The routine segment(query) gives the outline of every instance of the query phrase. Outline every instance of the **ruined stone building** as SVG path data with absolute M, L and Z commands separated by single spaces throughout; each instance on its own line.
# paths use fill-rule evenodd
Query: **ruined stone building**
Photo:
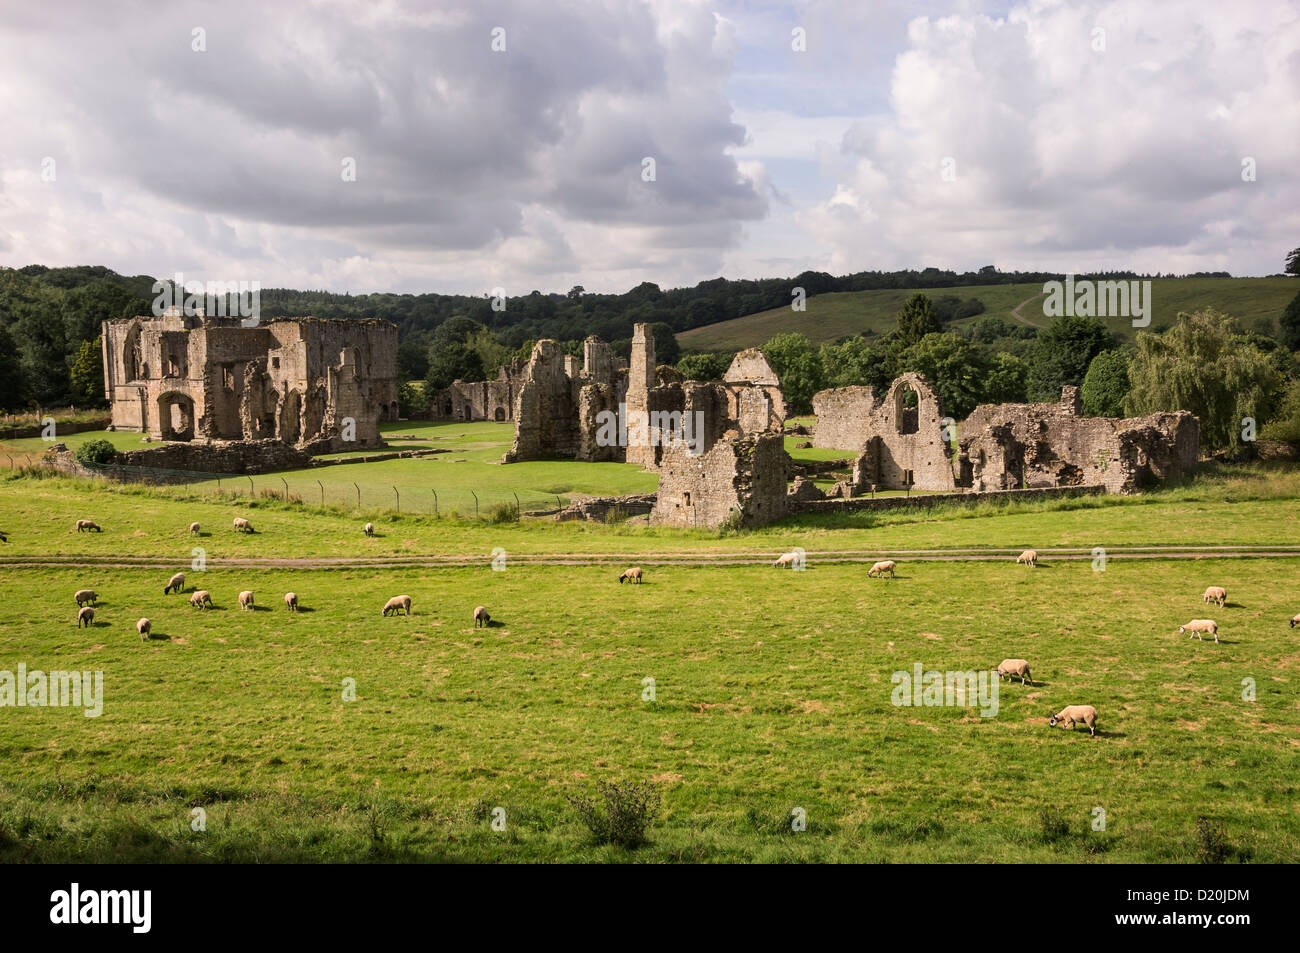
M 1199 424 L 1188 411 L 1129 419 L 1083 417 L 1077 387 L 1064 387 L 1059 403 L 979 405 L 960 426 L 944 415 L 939 397 L 920 374 L 906 374 L 896 380 L 882 399 L 869 387 L 836 388 L 815 394 L 813 402 L 818 421 L 813 446 L 845 450 L 858 454 L 848 491 L 862 493 L 874 486 L 880 489 L 912 488 L 935 491 L 970 489 L 979 491 L 1060 486 L 1103 485 L 1111 492 L 1133 492 L 1157 483 L 1195 473 L 1199 448 Z
M 380 320 L 281 319 L 245 328 L 238 317 L 189 316 L 173 308 L 160 317 L 146 316 L 105 321 L 102 328 L 104 379 L 113 428 L 140 431 L 160 440 L 209 442 L 271 439 L 316 453 L 379 445 L 378 421 L 397 418 L 396 325 Z
M 523 365 L 510 364 L 499 367 L 497 379 L 492 381 L 468 382 L 458 380 L 433 397 L 430 410 L 433 418 L 463 421 L 486 421 L 505 422 L 514 420 L 514 406 L 523 378 Z
M 686 432 L 701 455 L 720 440 L 780 431 L 787 411 L 777 376 L 758 349 L 738 353 L 721 382 L 687 381 L 672 367 L 656 366 L 653 336 L 647 323 L 634 327 L 630 364 L 626 371 L 614 359 L 609 345 L 591 336 L 585 341 L 582 368 L 572 356 L 564 355 L 554 341 L 539 340 L 524 371 L 515 404 L 516 438 L 504 462 L 560 457 L 582 460 L 623 461 L 658 470 L 665 454 Z M 613 432 L 600 426 L 613 415 L 620 423 Z

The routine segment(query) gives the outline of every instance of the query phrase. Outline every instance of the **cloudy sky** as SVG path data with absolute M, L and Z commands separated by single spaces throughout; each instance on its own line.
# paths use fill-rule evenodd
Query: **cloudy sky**
M 121 272 L 347 291 L 443 292 L 625 290 L 646 279 L 670 288 L 703 280 L 915 267 L 1092 270 L 1113 267 L 1169 272 L 1224 269 L 1241 275 L 1279 273 L 1286 251 L 1300 244 L 1300 4 L 1293 0 L 1026 0 L 834 0 L 779 4 L 756 0 L 514 0 L 161 3 L 0 1 L 0 266 L 102 264 Z

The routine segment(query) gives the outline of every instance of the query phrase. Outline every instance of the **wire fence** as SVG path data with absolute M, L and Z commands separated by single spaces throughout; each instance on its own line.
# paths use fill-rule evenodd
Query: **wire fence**
M 359 467 L 329 467 L 320 469 L 320 477 L 302 475 L 301 471 L 249 475 L 149 467 L 110 465 L 81 466 L 81 475 L 114 483 L 148 487 L 180 497 L 215 497 L 275 501 L 307 507 L 367 513 L 390 513 L 501 520 L 513 513 L 548 513 L 567 507 L 573 498 L 568 488 L 508 488 L 455 485 L 440 486 L 410 482 L 388 483 L 348 479 L 346 471 L 363 469 Z M 27 466 L 49 465 L 39 454 L 12 454 L 0 452 L 0 461 L 12 458 L 11 469 L 22 466 L 21 456 L 27 456 Z

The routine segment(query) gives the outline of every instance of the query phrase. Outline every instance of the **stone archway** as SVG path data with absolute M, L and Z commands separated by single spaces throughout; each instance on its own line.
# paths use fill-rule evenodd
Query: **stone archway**
M 194 403 L 189 395 L 178 392 L 168 392 L 159 396 L 157 400 L 158 428 L 161 439 L 175 441 L 188 441 L 193 439 L 195 430 L 194 413 Z

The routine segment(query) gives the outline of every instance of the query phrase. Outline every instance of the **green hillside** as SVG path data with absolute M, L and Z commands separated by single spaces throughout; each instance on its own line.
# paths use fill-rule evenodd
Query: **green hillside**
M 733 350 L 760 345 L 776 334 L 799 331 L 815 342 L 831 341 L 868 330 L 881 334 L 893 328 L 896 314 L 913 289 L 829 293 L 808 298 L 806 312 L 799 313 L 783 307 L 682 332 L 677 337 L 684 350 Z M 1152 280 L 1154 307 L 1152 325 L 1171 324 L 1177 313 L 1211 307 L 1237 317 L 1249 328 L 1258 318 L 1276 320 L 1300 288 L 1300 282 L 1289 278 L 1170 278 Z M 1042 284 L 1013 284 L 930 289 L 924 293 L 934 296 L 978 297 L 986 306 L 985 313 L 1015 321 L 1011 311 L 1025 301 L 1019 315 L 1029 324 L 1043 327 L 1048 321 L 1042 313 L 1042 300 L 1032 300 L 1042 292 Z M 1111 318 L 1106 320 L 1114 331 L 1130 338 L 1135 332 L 1128 318 Z M 969 318 L 953 323 L 959 327 L 978 318 Z

